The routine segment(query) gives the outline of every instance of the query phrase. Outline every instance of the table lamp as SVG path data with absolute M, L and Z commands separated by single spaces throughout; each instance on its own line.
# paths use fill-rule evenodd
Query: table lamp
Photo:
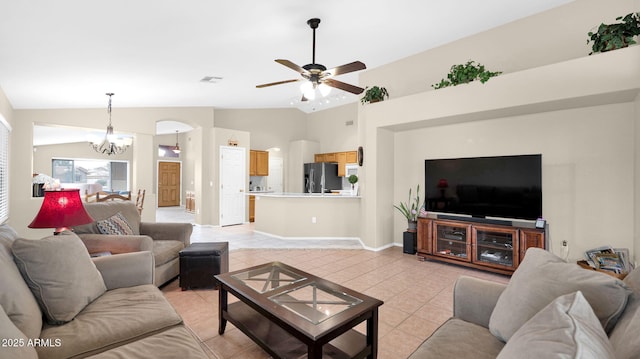
M 45 190 L 43 203 L 38 213 L 32 222 L 27 226 L 30 228 L 55 228 L 54 234 L 58 234 L 63 231 L 68 229 L 67 227 L 90 223 L 94 221 L 92 217 L 87 213 L 82 203 L 79 193 L 79 189 L 62 189 L 58 190 Z

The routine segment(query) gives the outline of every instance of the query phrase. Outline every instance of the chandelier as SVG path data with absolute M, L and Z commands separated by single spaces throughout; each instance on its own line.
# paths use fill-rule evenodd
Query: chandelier
M 113 128 L 111 120 L 112 105 L 111 107 L 113 93 L 106 93 L 107 96 L 109 96 L 108 108 L 109 120 L 105 136 L 102 142 L 98 143 L 90 142 L 90 145 L 96 152 L 108 155 L 112 155 L 121 154 L 125 152 L 131 143 L 130 139 L 120 139 L 116 137 L 113 133 Z

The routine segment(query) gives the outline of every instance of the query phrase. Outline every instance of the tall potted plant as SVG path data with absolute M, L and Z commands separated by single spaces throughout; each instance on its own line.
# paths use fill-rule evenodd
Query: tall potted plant
M 407 232 L 417 232 L 417 220 L 419 212 L 420 206 L 419 184 L 418 183 L 415 194 L 415 197 L 412 196 L 412 190 L 410 187 L 408 201 L 406 202 L 402 202 L 398 205 L 393 206 L 408 220 L 408 225 Z

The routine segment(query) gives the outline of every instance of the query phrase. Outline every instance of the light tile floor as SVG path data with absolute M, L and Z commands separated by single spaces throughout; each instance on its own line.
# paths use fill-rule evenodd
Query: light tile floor
M 272 261 L 280 261 L 384 301 L 379 312 L 379 359 L 406 358 L 440 325 L 452 315 L 452 294 L 454 281 L 463 274 L 504 283 L 508 282 L 508 277 L 441 263 L 419 261 L 415 255 L 404 254 L 399 246 L 376 252 L 361 249 L 328 248 L 302 249 L 291 249 L 289 241 L 255 234 L 249 224 L 222 228 L 211 227 L 212 231 L 198 231 L 194 228 L 193 241 L 228 241 L 230 245 L 230 270 L 236 270 Z M 218 291 L 211 289 L 181 291 L 177 279 L 162 288 L 163 293 L 184 319 L 185 323 L 196 334 L 212 359 L 235 359 L 270 358 L 267 354 L 240 331 L 228 323 L 225 335 L 218 335 Z M 364 333 L 366 328 L 361 324 L 356 328 Z M 171 215 L 174 221 L 178 217 Z

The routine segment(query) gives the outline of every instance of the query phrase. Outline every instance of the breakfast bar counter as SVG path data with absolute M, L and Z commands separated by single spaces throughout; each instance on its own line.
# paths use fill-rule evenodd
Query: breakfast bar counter
M 255 197 L 255 231 L 285 238 L 305 239 L 303 238 L 318 239 L 324 238 L 331 239 L 359 239 L 360 197 L 342 194 L 298 193 L 254 193 Z

